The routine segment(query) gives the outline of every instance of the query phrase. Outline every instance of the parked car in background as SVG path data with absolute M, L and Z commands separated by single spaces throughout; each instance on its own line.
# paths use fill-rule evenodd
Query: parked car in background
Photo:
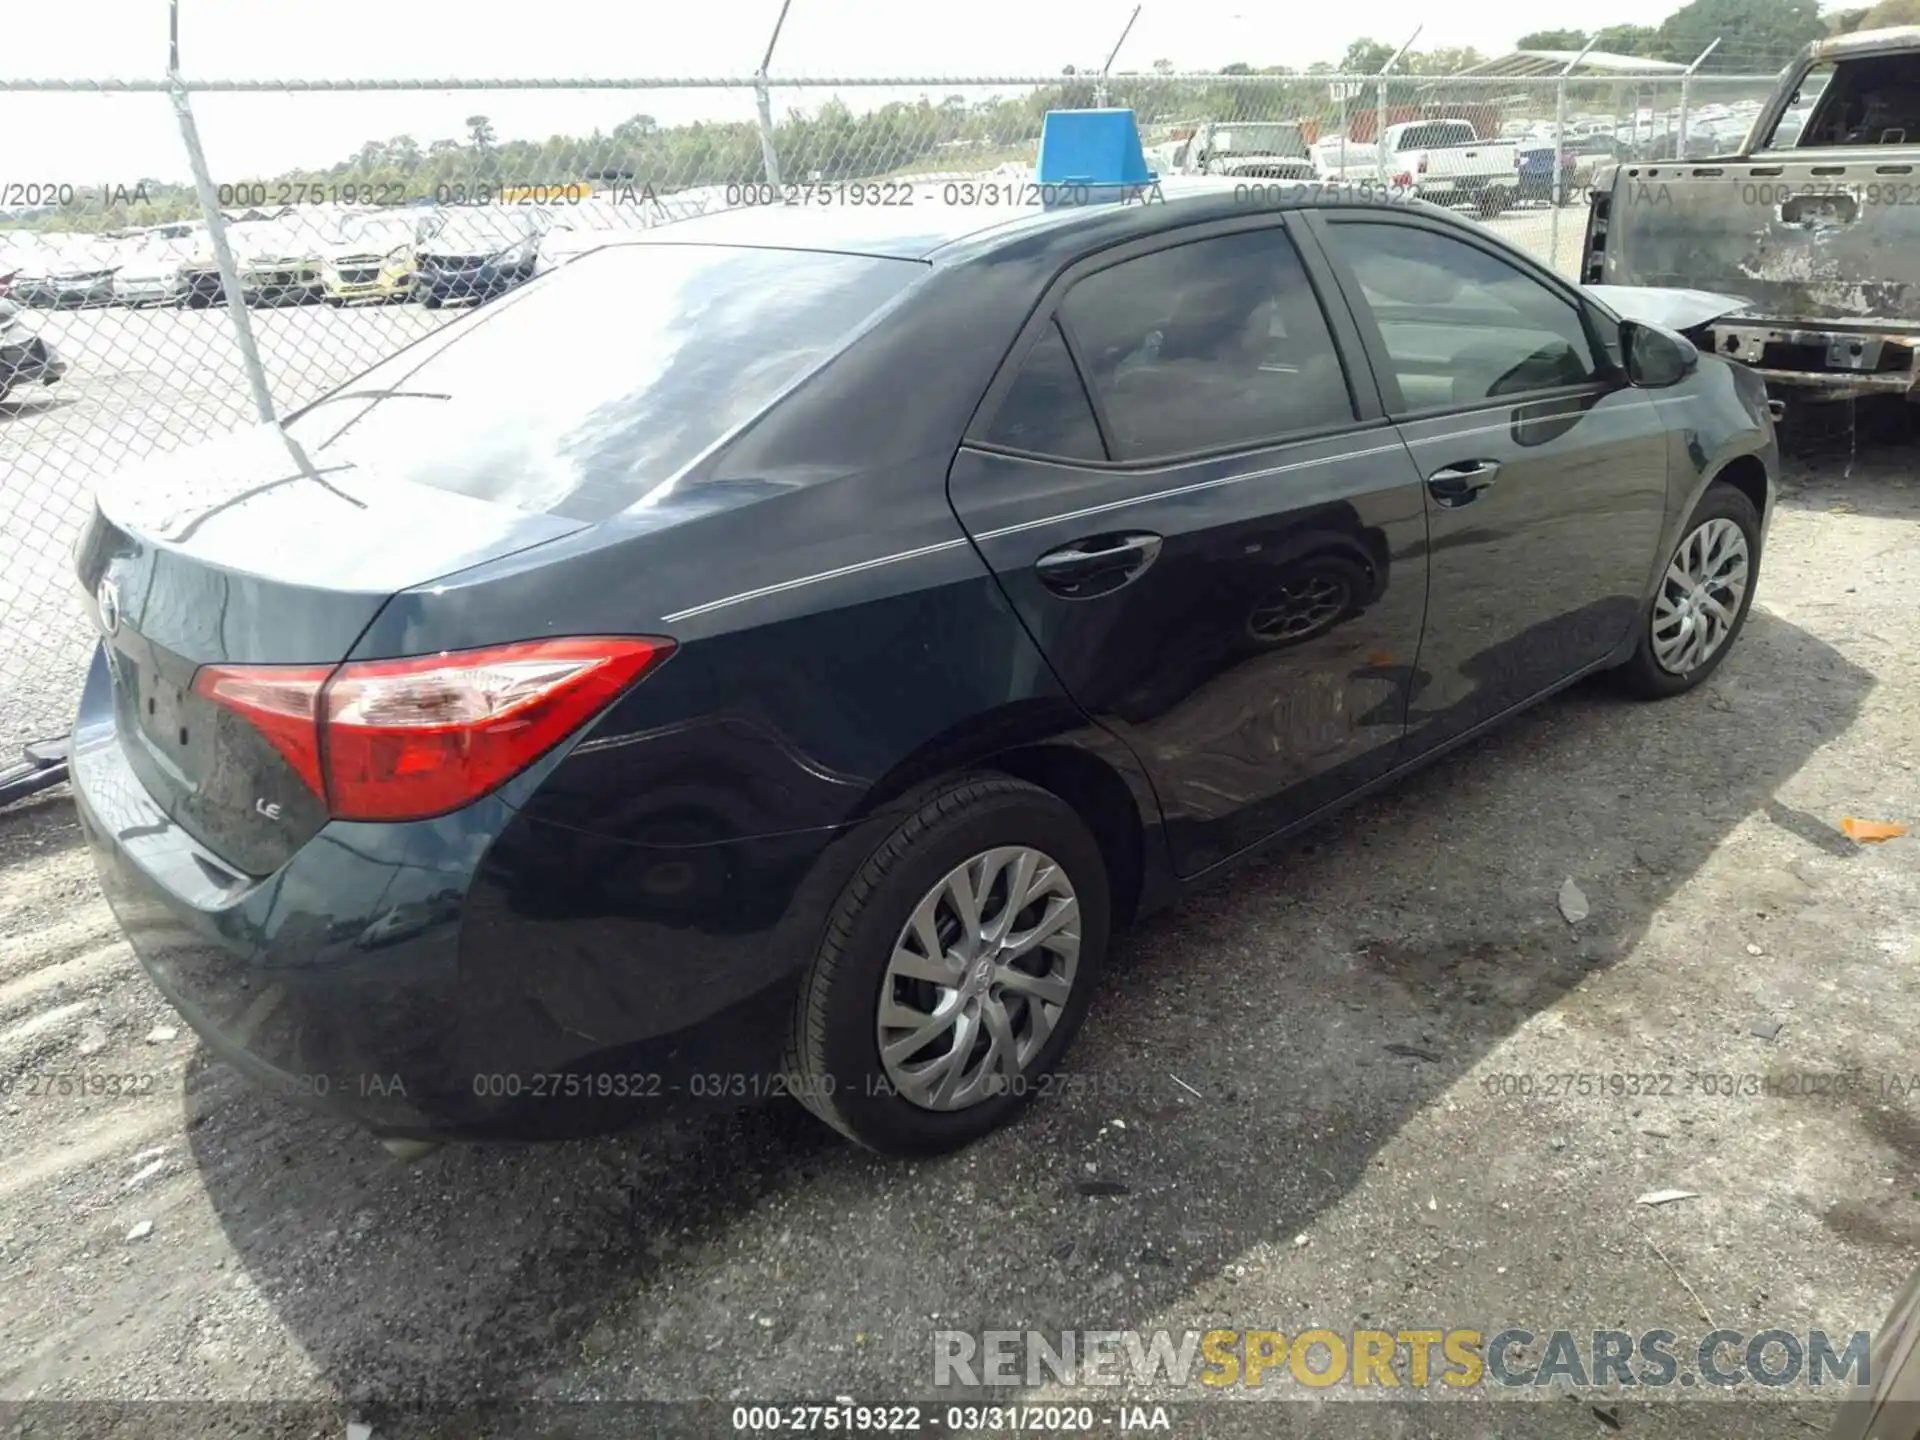
M 1194 126 L 1192 135 L 1176 142 L 1169 153 L 1170 173 L 1218 175 L 1271 180 L 1313 180 L 1319 174 L 1311 156 L 1308 128 L 1299 122 L 1204 122 Z
M 184 304 L 191 291 L 189 272 L 199 256 L 210 248 L 204 230 L 196 233 L 189 229 L 185 235 L 158 234 L 148 238 L 126 255 L 114 277 L 114 300 L 130 306 L 152 305 L 175 306 Z
M 1373 142 L 1348 140 L 1343 156 L 1322 150 L 1318 157 L 1326 179 L 1392 188 L 1441 205 L 1469 205 L 1486 219 L 1500 214 L 1515 201 L 1519 180 L 1519 154 L 1513 141 L 1481 139 L 1471 122 L 1460 119 L 1436 119 L 1394 123 L 1386 129 L 1384 151 Z
M 66 374 L 67 367 L 45 340 L 29 330 L 21 318 L 20 308 L 13 300 L 0 298 L 0 400 L 4 400 L 19 389 L 30 385 L 52 385 Z
M 418 237 L 419 217 L 402 210 L 346 216 L 330 231 L 324 243 L 320 274 L 322 293 L 329 304 L 339 307 L 354 301 L 391 302 L 408 298 L 416 269 L 414 250 Z
M 15 275 L 11 297 L 25 305 L 50 308 L 75 308 L 112 303 L 114 276 L 122 258 L 114 244 L 90 237 L 72 239 L 33 251 Z
M 306 303 L 321 296 L 321 240 L 311 223 L 292 216 L 229 226 L 229 242 L 235 252 L 235 261 L 243 295 L 249 305 L 271 306 Z
M 1596 133 L 1570 138 L 1566 147 L 1572 163 L 1571 187 L 1574 198 L 1582 198 L 1599 170 L 1620 162 L 1628 154 L 1628 146 L 1609 135 Z
M 893 1154 L 951 1150 L 1009 1120 L 1061 1062 L 1088 1007 L 1115 927 L 1597 671 L 1648 699 L 1692 691 L 1732 652 L 1760 577 L 1779 458 L 1761 383 L 1642 315 L 1683 316 L 1669 292 L 1588 294 L 1463 217 L 1399 197 L 1203 178 L 1167 180 L 1153 204 L 749 208 L 674 223 L 578 257 L 273 425 L 145 460 L 102 483 L 75 564 L 99 634 L 72 743 L 72 787 L 108 900 L 155 984 L 218 1055 L 289 1098 L 348 1114 L 391 1141 L 602 1130 L 663 1109 L 786 1093 L 862 1144 Z M 535 237 L 468 232 L 462 215 L 425 247 L 495 267 Z
M 485 301 L 532 278 L 540 264 L 540 241 L 553 223 L 544 211 L 528 206 L 504 205 L 451 209 L 427 225 L 417 248 L 414 294 L 426 308 L 437 308 L 450 301 L 468 300 Z
M 1838 34 L 1812 43 L 1784 71 L 1740 144 L 1706 163 L 1663 170 L 1652 186 L 1643 168 L 1630 164 L 1602 169 L 1591 191 L 1582 274 L 1589 283 L 1690 285 L 1748 297 L 1745 312 L 1715 324 L 1715 352 L 1750 365 L 1797 403 L 1825 403 L 1881 394 L 1920 403 L 1920 218 L 1911 179 L 1920 166 L 1920 25 Z
M 1518 166 L 1516 198 L 1524 203 L 1565 204 L 1572 195 L 1576 169 L 1573 156 L 1550 141 L 1543 143 L 1522 142 L 1517 146 Z

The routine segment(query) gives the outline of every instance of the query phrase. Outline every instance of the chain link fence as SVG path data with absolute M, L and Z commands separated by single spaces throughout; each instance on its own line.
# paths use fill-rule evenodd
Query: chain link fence
M 1433 119 L 1469 122 L 1480 139 L 1521 151 L 1512 179 L 1475 203 L 1482 222 L 1571 276 L 1582 237 L 1585 179 L 1602 163 L 1724 150 L 1739 141 L 1773 76 L 1380 77 L 1301 73 L 940 79 L 316 82 L 289 88 L 254 82 L 0 82 L 0 133 L 21 137 L 46 124 L 166 133 L 178 158 L 167 179 L 0 175 L 0 269 L 17 312 L 0 338 L 0 763 L 23 744 L 66 730 L 90 646 L 70 576 L 70 551 L 97 482 L 144 456 L 284 415 L 495 296 L 617 235 L 741 205 L 896 203 L 910 186 L 916 203 L 938 203 L 970 177 L 1029 177 L 1047 110 L 1103 104 L 1132 107 L 1159 173 L 1246 166 L 1257 176 L 1306 161 L 1320 174 L 1367 179 L 1368 144 L 1383 124 Z M 306 116 L 299 148 L 312 151 L 316 134 L 342 137 L 341 158 L 321 168 L 228 166 L 219 141 L 287 127 L 292 111 Z M 590 99 L 626 112 L 617 124 L 530 141 L 500 135 L 562 125 Z M 350 137 L 378 131 L 396 98 L 407 100 L 413 129 L 345 153 Z M 703 117 L 676 124 L 654 118 L 674 110 Z

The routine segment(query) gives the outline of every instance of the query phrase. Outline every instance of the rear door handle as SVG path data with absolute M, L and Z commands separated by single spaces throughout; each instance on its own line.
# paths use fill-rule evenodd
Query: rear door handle
M 1135 579 L 1150 566 L 1160 553 L 1164 540 L 1157 534 L 1136 532 L 1123 534 L 1091 537 L 1074 542 L 1041 556 L 1034 566 L 1039 579 L 1048 589 L 1068 599 L 1093 598 L 1117 589 Z
M 1495 481 L 1500 468 L 1499 461 L 1477 460 L 1436 470 L 1427 478 L 1427 486 L 1435 501 L 1444 507 L 1452 508 L 1468 503 Z

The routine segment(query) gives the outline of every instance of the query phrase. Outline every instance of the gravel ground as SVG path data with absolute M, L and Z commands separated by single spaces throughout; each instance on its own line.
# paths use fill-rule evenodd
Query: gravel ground
M 256 1093 L 202 1051 L 140 974 L 97 892 L 63 789 L 0 814 L 0 1295 L 0 1434 L 103 1434 L 340 1435 L 342 1416 L 365 1416 L 380 1434 L 734 1433 L 728 1413 L 537 1409 L 495 1419 L 423 1419 L 411 1403 L 928 1398 L 938 1329 L 1474 1328 L 1854 1331 L 1875 1326 L 1920 1245 L 1920 1108 L 1903 1091 L 1918 1083 L 1920 839 L 1858 846 L 1839 832 L 1841 817 L 1920 818 L 1920 669 L 1912 642 L 1920 531 L 1912 442 L 1851 450 L 1845 435 L 1806 439 L 1791 467 L 1754 613 L 1737 650 L 1709 687 L 1673 703 L 1634 706 L 1582 687 L 1125 938 L 1073 1056 L 1073 1084 L 967 1154 L 910 1166 L 866 1158 L 790 1107 L 679 1122 L 589 1144 L 455 1148 L 403 1167 L 357 1132 Z M 1580 1403 L 1372 1405 L 1340 1412 L 1342 1427 L 1414 1435 L 1815 1435 L 1830 1412 L 1751 1399 L 1641 1405 L 1575 1387 Z M 1173 1413 L 1176 1434 L 1324 1434 L 1321 1406 L 1215 1402 Z M 1774 1078 L 1845 1073 L 1864 1078 L 1847 1095 L 1715 1094 L 1703 1076 Z M 149 1076 L 122 1098 L 28 1093 L 35 1076 Z M 1555 1081 L 1565 1074 L 1653 1077 L 1634 1098 Z M 1572 879 L 1590 913 L 1574 924 L 1558 902 Z M 1697 1197 L 1653 1208 L 1635 1197 L 1672 1186 Z M 6 1410 L 27 1398 L 110 1408 Z

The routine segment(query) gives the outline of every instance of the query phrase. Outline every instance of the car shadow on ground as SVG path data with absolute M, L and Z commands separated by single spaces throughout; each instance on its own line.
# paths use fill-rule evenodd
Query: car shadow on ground
M 1744 818 L 1780 807 L 1775 791 L 1856 716 L 1873 678 L 1805 631 L 1755 610 L 1737 651 L 1709 685 L 1673 703 L 1634 706 L 1597 681 L 1580 686 L 1123 937 L 1062 1084 L 1008 1131 L 958 1156 L 908 1166 L 868 1158 L 788 1106 L 656 1124 L 617 1138 L 558 1146 L 458 1146 L 402 1167 L 351 1127 L 310 1117 L 251 1090 L 202 1052 L 188 1075 L 190 1142 L 212 1206 L 242 1264 L 329 1384 L 382 1423 L 379 1435 L 585 1433 L 580 1416 L 524 1415 L 495 1432 L 475 1416 L 429 1421 L 408 1407 L 581 1393 L 641 1398 L 928 1395 L 934 1330 L 1142 1328 L 1183 1300 L 1231 1315 L 1233 1266 L 1254 1247 L 1288 1243 L 1365 1178 L 1380 1147 L 1523 1022 L 1632 949 L 1660 908 Z M 1571 926 L 1554 907 L 1563 877 L 1596 876 L 1590 919 Z M 1408 1415 L 1422 1435 L 1441 1421 Z

